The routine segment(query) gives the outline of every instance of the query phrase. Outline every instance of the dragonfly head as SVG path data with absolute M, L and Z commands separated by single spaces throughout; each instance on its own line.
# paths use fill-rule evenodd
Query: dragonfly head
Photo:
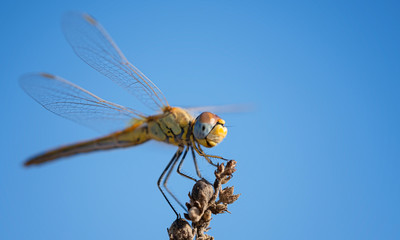
M 227 129 L 224 125 L 225 121 L 218 116 L 212 113 L 208 112 L 203 112 L 196 118 L 193 129 L 193 134 L 196 140 L 202 145 L 206 147 L 214 147 L 224 139 L 227 133 Z

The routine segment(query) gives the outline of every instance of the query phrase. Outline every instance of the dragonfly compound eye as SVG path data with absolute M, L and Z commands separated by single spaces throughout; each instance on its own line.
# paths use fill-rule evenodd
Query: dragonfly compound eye
M 208 112 L 203 112 L 197 117 L 194 125 L 193 132 L 194 136 L 198 142 L 202 145 L 206 147 L 214 147 L 223 140 L 227 133 L 227 129 L 224 125 L 226 122 L 216 115 L 212 113 Z

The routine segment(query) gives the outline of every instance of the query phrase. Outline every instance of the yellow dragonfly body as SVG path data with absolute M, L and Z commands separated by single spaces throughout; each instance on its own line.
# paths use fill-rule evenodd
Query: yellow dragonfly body
M 207 136 L 207 138 L 199 139 L 195 139 L 193 133 L 194 122 L 195 120 L 186 110 L 176 107 L 167 107 L 161 114 L 150 116 L 139 120 L 135 120 L 132 125 L 122 130 L 110 134 L 103 137 L 66 146 L 58 148 L 32 158 L 25 163 L 26 166 L 37 164 L 81 153 L 118 148 L 129 147 L 143 143 L 151 139 L 175 145 L 181 148 L 185 146 L 191 146 L 202 156 L 206 157 L 207 160 L 212 161 L 208 158 L 218 158 L 220 157 L 204 154 L 199 144 L 203 143 L 207 147 L 212 147 L 219 143 L 226 136 L 227 130 L 224 126 L 224 121 L 214 114 L 206 112 L 202 114 L 203 118 L 210 117 L 215 119 L 216 125 Z M 51 77 L 47 73 L 47 77 Z M 56 80 L 56 76 L 52 76 Z
M 227 133 L 224 120 L 211 112 L 204 112 L 195 118 L 187 110 L 177 107 L 171 107 L 162 93 L 149 79 L 128 61 L 102 26 L 92 17 L 87 14 L 71 13 L 63 18 L 63 28 L 65 36 L 78 56 L 91 66 L 137 97 L 144 103 L 155 110 L 162 111 L 159 114 L 148 116 L 137 111 L 102 99 L 82 88 L 62 78 L 47 73 L 27 74 L 20 79 L 21 87 L 33 98 L 45 108 L 56 114 L 85 125 L 92 126 L 98 121 L 117 123 L 122 123 L 126 126 L 120 130 L 96 139 L 81 142 L 57 148 L 34 157 L 25 162 L 26 166 L 34 165 L 77 154 L 110 149 L 130 147 L 143 143 L 149 140 L 155 140 L 178 146 L 178 150 L 170 161 L 158 180 L 158 187 L 172 209 L 178 215 L 161 188 L 161 182 L 164 178 L 163 186 L 180 205 L 185 208 L 167 188 L 168 177 L 179 161 L 177 172 L 185 177 L 196 180 L 180 171 L 184 159 L 188 151 L 191 150 L 195 163 L 197 176 L 201 177 L 196 161 L 196 153 L 204 158 L 211 164 L 215 165 L 210 158 L 225 159 L 221 157 L 205 154 L 201 146 L 209 148 L 215 146 L 223 140 Z

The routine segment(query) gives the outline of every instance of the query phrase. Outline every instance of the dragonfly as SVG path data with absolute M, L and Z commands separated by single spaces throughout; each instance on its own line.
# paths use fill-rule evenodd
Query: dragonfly
M 62 19 L 62 29 L 67 40 L 77 55 L 86 63 L 132 94 L 149 108 L 159 112 L 153 115 L 146 115 L 134 109 L 126 107 L 107 101 L 80 87 L 60 77 L 47 73 L 35 73 L 22 76 L 19 81 L 23 90 L 46 109 L 58 115 L 87 126 L 95 128 L 99 122 L 110 122 L 116 126 L 123 125 L 121 129 L 101 137 L 60 147 L 35 156 L 27 160 L 23 165 L 28 166 L 36 165 L 79 154 L 104 150 L 136 146 L 151 140 L 163 142 L 177 146 L 177 150 L 161 174 L 157 182 L 158 187 L 167 202 L 177 216 L 179 215 L 163 190 L 161 185 L 186 212 L 186 209 L 172 193 L 167 186 L 168 179 L 178 163 L 176 171 L 181 175 L 196 182 L 195 178 L 182 172 L 181 168 L 187 153 L 191 152 L 193 158 L 197 176 L 201 179 L 201 174 L 197 164 L 196 154 L 206 159 L 211 165 L 218 166 L 211 160 L 228 160 L 220 156 L 206 154 L 202 148 L 212 148 L 219 144 L 227 135 L 227 128 L 223 119 L 211 112 L 203 112 L 195 118 L 187 109 L 170 106 L 167 100 L 159 88 L 134 66 L 127 59 L 100 23 L 87 13 L 67 13 Z

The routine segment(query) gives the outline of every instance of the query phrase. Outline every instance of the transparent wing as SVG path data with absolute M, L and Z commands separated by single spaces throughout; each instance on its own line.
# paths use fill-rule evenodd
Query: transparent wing
M 217 114 L 226 113 L 241 113 L 254 111 L 255 107 L 254 104 L 253 104 L 247 103 L 249 104 L 233 104 L 227 105 L 213 106 L 209 106 L 189 107 L 184 107 L 185 111 L 186 110 L 194 116 L 196 116 L 203 112 L 212 112 Z
M 69 13 L 64 16 L 62 23 L 63 30 L 66 38 L 78 56 L 92 67 L 109 78 L 135 96 L 147 106 L 155 110 L 160 110 L 169 105 L 166 99 L 160 90 L 149 79 L 127 60 L 118 47 L 102 26 L 92 17 L 85 13 Z
M 143 114 L 131 109 L 106 101 L 100 98 L 86 90 L 62 78 L 46 73 L 27 74 L 20 78 L 20 84 L 24 91 L 45 108 L 50 111 L 58 115 L 94 129 L 101 132 L 122 129 L 128 126 L 135 119 L 144 118 Z

